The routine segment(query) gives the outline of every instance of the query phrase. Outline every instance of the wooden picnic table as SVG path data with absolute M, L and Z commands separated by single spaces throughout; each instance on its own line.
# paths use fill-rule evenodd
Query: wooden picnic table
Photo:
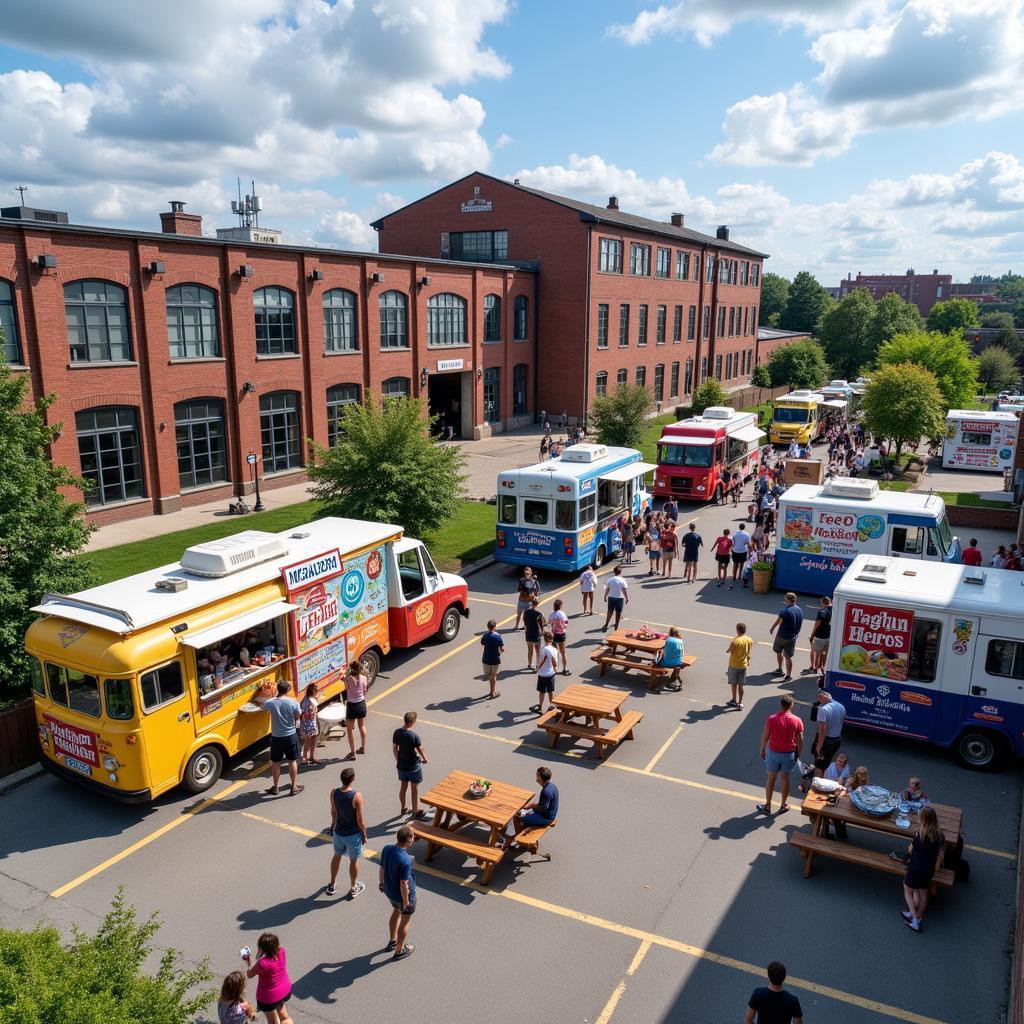
M 468 792 L 470 784 L 482 777 L 455 769 L 420 798 L 421 802 L 436 809 L 432 825 L 412 822 L 413 833 L 427 842 L 424 861 L 430 861 L 442 847 L 454 849 L 474 858 L 482 868 L 482 882 L 486 885 L 490 883 L 495 864 L 499 862 L 505 852 L 498 843 L 514 816 L 535 796 L 531 790 L 492 780 L 490 792 L 481 797 L 473 797 Z M 488 831 L 485 837 L 473 826 L 482 826 Z
M 659 663 L 665 646 L 665 638 L 642 639 L 636 635 L 636 631 L 619 628 L 603 639 L 604 646 L 595 650 L 591 657 L 599 666 L 599 676 L 603 676 L 609 667 L 618 667 L 625 671 L 636 670 L 648 675 L 647 685 L 648 689 L 658 686 L 663 676 L 671 675 L 673 669 Z M 692 655 L 683 655 L 683 669 L 693 665 L 697 659 Z
M 643 712 L 631 711 L 624 714 L 621 709 L 628 696 L 626 692 L 606 689 L 580 683 L 571 685 L 552 697 L 553 708 L 538 719 L 538 725 L 548 732 L 550 747 L 555 748 L 560 736 L 565 735 L 592 740 L 602 759 L 609 748 L 626 739 L 633 739 L 633 729 L 644 717 Z M 614 724 L 607 728 L 602 725 L 604 719 L 610 719 Z M 585 718 L 585 724 L 574 722 L 574 718 Z
M 809 878 L 812 872 L 814 857 L 819 854 L 859 864 L 889 873 L 903 875 L 906 866 L 900 861 L 894 861 L 886 854 L 823 837 L 821 833 L 827 820 L 899 838 L 909 844 L 919 825 L 918 815 L 912 811 L 905 816 L 911 821 L 908 827 L 902 828 L 896 824 L 897 813 L 882 817 L 872 816 L 858 810 L 847 795 L 841 795 L 835 804 L 830 804 L 824 794 L 811 791 L 803 801 L 801 812 L 812 821 L 811 833 L 795 832 L 789 840 L 805 859 L 804 875 Z M 955 844 L 962 831 L 963 809 L 941 804 L 930 804 L 936 814 L 947 844 Z M 931 889 L 934 894 L 938 886 L 951 887 L 954 881 L 954 872 L 940 867 L 933 878 Z M 903 853 L 904 844 L 900 844 L 898 852 Z

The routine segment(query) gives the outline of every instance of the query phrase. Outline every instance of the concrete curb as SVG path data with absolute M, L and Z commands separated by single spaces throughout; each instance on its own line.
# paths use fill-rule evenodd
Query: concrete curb
M 39 764 L 35 764 L 0 778 L 0 796 L 17 788 L 38 776 L 44 774 L 44 768 Z
M 474 574 L 495 563 L 496 559 L 493 555 L 489 555 L 475 561 L 462 566 L 460 573 L 464 578 Z

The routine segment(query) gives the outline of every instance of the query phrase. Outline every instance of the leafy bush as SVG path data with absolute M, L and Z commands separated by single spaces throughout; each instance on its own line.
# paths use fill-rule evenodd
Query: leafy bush
M 723 405 L 726 398 L 724 390 L 718 380 L 714 378 L 708 378 L 695 389 L 692 398 L 692 410 L 694 415 L 701 415 L 707 407 Z
M 818 342 L 809 339 L 786 344 L 776 349 L 769 358 L 768 369 L 773 386 L 788 386 L 793 389 L 816 388 L 824 384 L 826 373 L 825 352 Z
M 590 423 L 597 440 L 607 445 L 635 448 L 640 448 L 647 425 L 647 417 L 653 406 L 653 401 L 650 392 L 641 385 L 621 384 L 609 395 L 595 397 L 592 407 Z

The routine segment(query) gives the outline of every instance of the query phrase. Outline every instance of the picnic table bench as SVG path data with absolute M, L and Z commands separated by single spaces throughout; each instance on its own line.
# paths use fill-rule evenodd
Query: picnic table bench
M 652 689 L 658 686 L 662 677 L 671 675 L 673 668 L 661 664 L 659 659 L 664 648 L 664 638 L 643 639 L 627 630 L 618 629 L 604 639 L 603 646 L 596 648 L 591 655 L 591 660 L 600 666 L 598 675 L 603 677 L 609 667 L 616 667 L 627 671 L 634 670 L 647 675 L 647 688 Z M 684 655 L 682 668 L 686 669 L 695 663 L 697 659 L 694 655 Z
M 609 749 L 626 739 L 633 739 L 633 729 L 645 717 L 642 712 L 630 711 L 623 714 L 621 707 L 629 694 L 581 684 L 573 684 L 552 698 L 553 707 L 537 720 L 538 726 L 548 732 L 550 747 L 555 748 L 561 735 L 591 740 L 602 759 Z M 601 724 L 604 719 L 610 719 L 612 724 L 607 728 Z M 584 723 L 572 721 L 579 717 L 586 719 Z

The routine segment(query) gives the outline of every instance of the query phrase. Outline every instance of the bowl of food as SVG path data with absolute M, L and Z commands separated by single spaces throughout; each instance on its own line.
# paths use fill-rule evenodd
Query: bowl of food
M 853 790 L 850 794 L 851 801 L 857 809 L 866 814 L 877 817 L 886 817 L 895 811 L 899 803 L 899 798 L 882 786 L 866 785 Z
M 469 795 L 474 798 L 480 798 L 486 796 L 490 791 L 492 785 L 490 781 L 485 779 L 476 779 L 470 785 L 468 791 Z

